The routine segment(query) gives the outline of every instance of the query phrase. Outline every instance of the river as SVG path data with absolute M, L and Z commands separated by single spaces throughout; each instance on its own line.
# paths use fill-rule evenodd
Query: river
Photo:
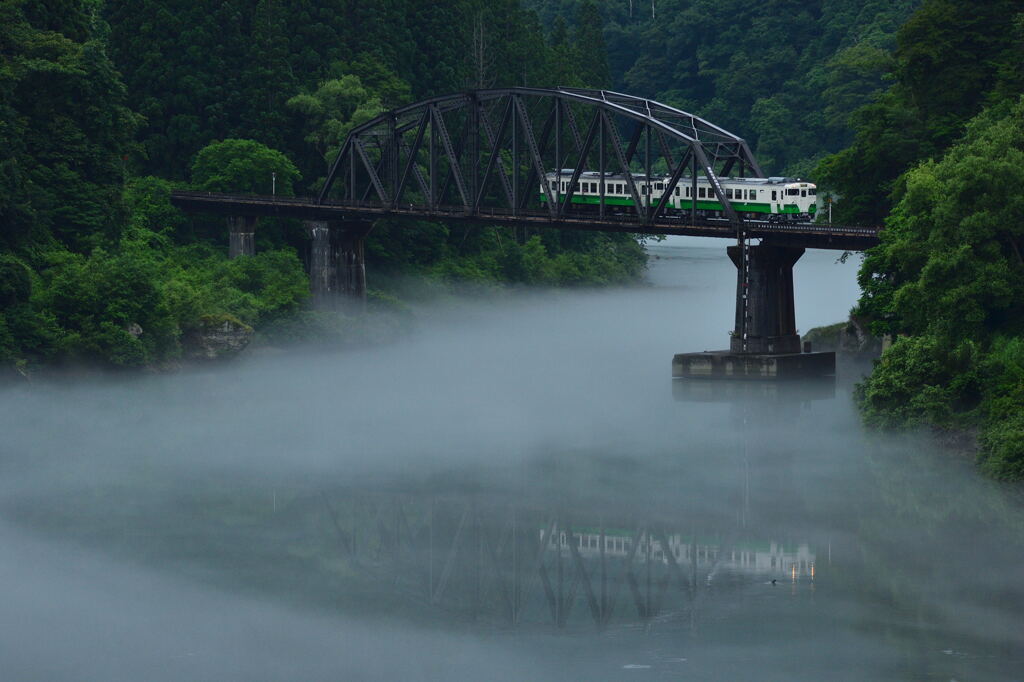
M 648 285 L 612 290 L 521 293 L 420 305 L 414 334 L 392 345 L 347 352 L 258 353 L 225 367 L 164 375 L 6 388 L 0 395 L 0 614 L 0 666 L 4 680 L 1008 680 L 1024 678 L 1024 509 L 1019 491 L 983 480 L 963 457 L 938 448 L 924 435 L 883 436 L 862 430 L 851 400 L 852 369 L 834 386 L 782 386 L 742 390 L 673 386 L 669 376 L 673 353 L 724 347 L 732 320 L 734 270 L 716 242 L 679 239 L 653 245 Z M 802 330 L 842 320 L 856 298 L 856 258 L 837 264 L 835 252 L 809 252 L 796 267 L 797 320 Z

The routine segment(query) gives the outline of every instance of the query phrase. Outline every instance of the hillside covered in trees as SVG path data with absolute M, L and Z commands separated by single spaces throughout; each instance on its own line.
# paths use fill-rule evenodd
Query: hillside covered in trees
M 358 2 L 350 0 L 270 0 L 205 3 L 161 0 L 0 0 L 0 361 L 4 366 L 85 361 L 117 366 L 154 365 L 180 358 L 192 333 L 218 320 L 300 336 L 311 323 L 302 260 L 308 238 L 294 221 L 261 222 L 256 257 L 228 261 L 222 220 L 186 218 L 169 205 L 169 191 L 175 186 L 224 191 L 268 192 L 272 172 L 283 195 L 313 193 L 349 129 L 384 110 L 425 97 L 475 87 L 521 85 L 606 87 L 659 99 L 701 115 L 748 139 L 767 171 L 810 177 L 835 198 L 840 220 L 886 225 L 881 246 L 867 254 L 860 275 L 863 294 L 857 312 L 897 340 L 859 393 L 868 422 L 894 428 L 924 424 L 979 430 L 984 465 L 998 477 L 1024 477 L 1024 350 L 1022 315 L 1024 184 L 1024 16 L 1015 0 L 970 4 L 944 0 L 767 0 L 755 4 L 728 0 L 483 0 Z M 371 234 L 366 253 L 372 270 L 429 281 L 577 285 L 631 281 L 643 271 L 642 246 L 631 236 L 543 231 L 528 238 L 496 229 L 460 230 L 426 222 L 409 230 L 380 221 Z
M 185 218 L 168 204 L 172 186 L 224 191 L 269 192 L 272 172 L 280 194 L 313 193 L 348 129 L 385 109 L 429 95 L 494 84 L 601 84 L 586 68 L 580 55 L 601 50 L 601 19 L 593 4 L 580 9 L 574 30 L 548 41 L 535 16 L 513 1 L 361 3 L 344 0 L 195 3 L 177 0 L 0 0 L 0 364 L 87 362 L 119 366 L 155 365 L 181 357 L 191 333 L 219 320 L 260 329 L 299 324 L 285 335 L 302 335 L 307 294 L 302 262 L 308 240 L 297 221 L 261 221 L 255 258 L 227 261 L 223 220 Z M 646 256 L 634 236 L 547 232 L 527 238 L 490 229 L 454 232 L 442 223 L 399 228 L 381 221 L 367 243 L 367 259 L 374 271 L 436 280 L 555 285 L 589 285 L 635 280 L 642 272 Z
M 1018 2 L 1005 1 L 968 5 L 940 0 L 927 0 L 899 31 L 889 88 L 854 114 L 854 143 L 821 163 L 819 177 L 845 197 L 837 206 L 844 219 L 885 221 L 880 245 L 868 252 L 859 274 L 862 293 L 857 312 L 873 320 L 874 330 L 897 338 L 859 392 L 867 422 L 887 428 L 926 425 L 978 432 L 982 467 L 999 478 L 1024 479 L 1024 141 L 1024 11 Z

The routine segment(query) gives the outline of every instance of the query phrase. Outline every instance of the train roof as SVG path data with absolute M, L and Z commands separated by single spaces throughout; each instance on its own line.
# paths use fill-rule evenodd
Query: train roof
M 720 181 L 726 183 L 740 183 L 750 185 L 776 185 L 796 183 L 814 184 L 804 179 L 791 177 L 777 176 L 763 178 L 753 178 L 719 177 Z M 646 180 L 655 181 L 667 181 L 670 177 L 666 175 L 653 175 L 648 177 L 643 174 L 632 174 L 634 181 L 642 182 Z M 580 174 L 580 178 L 591 180 L 601 178 L 601 173 L 596 171 L 585 171 Z M 625 175 L 620 173 L 606 173 L 604 174 L 605 180 L 620 181 L 625 181 Z M 571 179 L 575 169 L 562 169 L 561 175 L 563 179 Z M 680 183 L 684 185 L 690 182 L 690 176 L 685 175 L 680 178 Z M 554 171 L 549 171 L 548 178 L 553 177 L 558 174 Z M 698 181 L 706 181 L 706 177 L 698 176 Z

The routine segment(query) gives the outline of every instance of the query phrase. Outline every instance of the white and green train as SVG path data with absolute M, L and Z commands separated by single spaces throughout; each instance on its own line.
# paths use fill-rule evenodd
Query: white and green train
M 767 178 L 719 178 L 721 188 L 735 211 L 743 218 L 800 222 L 813 220 L 817 212 L 816 185 L 797 178 L 771 177 Z M 667 188 L 670 176 L 653 176 L 633 175 L 642 202 L 655 206 L 666 192 L 671 193 L 665 208 L 666 215 L 688 213 L 694 205 L 692 177 L 682 177 L 674 188 Z M 612 211 L 634 207 L 634 201 L 624 175 L 604 174 L 604 202 L 606 209 Z M 588 171 L 581 174 L 571 200 L 573 208 L 599 207 L 601 191 L 601 173 Z M 696 185 L 696 213 L 701 218 L 724 217 L 723 207 L 706 177 L 698 177 Z M 547 174 L 547 181 L 560 200 L 568 193 L 573 171 L 568 168 L 560 174 L 553 172 Z M 546 203 L 547 197 L 540 185 L 540 201 Z

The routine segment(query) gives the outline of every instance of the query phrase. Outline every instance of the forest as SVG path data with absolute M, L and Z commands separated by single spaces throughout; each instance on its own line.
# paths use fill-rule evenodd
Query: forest
M 600 86 L 654 98 L 696 113 L 748 139 L 767 172 L 813 178 L 832 198 L 839 221 L 885 225 L 881 245 L 866 255 L 859 275 L 863 293 L 856 312 L 896 341 L 858 393 L 867 423 L 886 428 L 928 426 L 978 433 L 983 466 L 998 478 L 1024 477 L 1024 358 L 1021 236 L 1024 231 L 1024 14 L 1015 0 L 969 4 L 943 0 L 649 0 L 373 0 L 279 0 L 200 2 L 167 0 L 0 0 L 0 365 L 18 371 L 84 362 L 122 368 L 170 365 L 186 353 L 193 332 L 221 319 L 291 339 L 323 328 L 309 308 L 302 259 L 307 239 L 297 223 L 269 220 L 259 231 L 255 258 L 228 260 L 222 221 L 182 216 L 168 202 L 172 187 L 267 193 L 272 172 L 280 194 L 314 192 L 348 130 L 384 110 L 425 97 L 478 86 Z M 464 231 L 429 223 L 405 230 L 380 220 L 366 245 L 368 265 L 376 273 L 448 286 L 586 286 L 637 281 L 646 259 L 639 236 L 542 231 L 527 238 L 492 228 Z M 386 284 L 370 298 L 381 305 L 400 305 Z

